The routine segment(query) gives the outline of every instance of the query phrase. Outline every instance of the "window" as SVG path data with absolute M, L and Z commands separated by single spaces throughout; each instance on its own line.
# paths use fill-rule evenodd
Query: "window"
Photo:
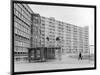
M 18 33 L 16 28 L 14 28 L 14 33 L 18 34 L 16 33 Z
M 18 11 L 15 12 L 18 17 L 19 12 L 18 14 Z

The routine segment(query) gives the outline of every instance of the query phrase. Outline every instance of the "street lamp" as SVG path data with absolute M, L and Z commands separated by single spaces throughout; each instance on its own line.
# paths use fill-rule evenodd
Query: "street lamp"
M 60 41 L 60 38 L 58 37 L 57 36 L 56 41 Z
M 60 49 L 58 50 L 58 54 L 60 54 L 58 55 L 59 56 L 59 60 L 61 60 L 61 46 L 59 45 Z M 59 37 L 56 37 L 56 41 L 59 42 L 61 41 Z M 60 44 L 60 43 L 59 44 Z
M 49 41 L 49 37 L 45 38 L 48 40 L 46 41 Z
M 49 47 L 49 44 L 48 46 L 49 43 L 49 39 L 50 41 L 49 37 L 46 37 L 47 41 L 47 47 Z

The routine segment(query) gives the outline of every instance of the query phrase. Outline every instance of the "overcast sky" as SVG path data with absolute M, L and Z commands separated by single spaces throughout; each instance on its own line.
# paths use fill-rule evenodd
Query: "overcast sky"
M 68 23 L 76 25 L 81 27 L 88 26 L 89 26 L 89 41 L 90 45 L 94 45 L 94 9 L 92 8 L 88 8 L 74 7 L 69 7 L 65 6 L 67 7 L 55 6 L 41 5 L 37 5 L 31 4 L 28 6 L 30 6 L 34 13 L 38 13 L 42 16 L 47 17 L 55 17 L 56 20 L 58 20 Z

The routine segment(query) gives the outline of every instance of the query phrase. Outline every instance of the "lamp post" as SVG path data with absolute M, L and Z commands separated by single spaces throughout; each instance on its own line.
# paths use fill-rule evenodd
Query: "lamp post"
M 49 37 L 46 37 L 47 41 L 47 47 L 49 47 L 49 39 L 50 41 Z
M 61 41 L 59 37 L 56 38 L 56 39 L 58 47 L 59 47 L 58 52 L 59 60 L 61 60 L 61 50 L 60 41 Z M 58 44 L 59 42 L 59 46 Z
M 49 44 L 49 39 L 50 41 L 49 37 L 46 37 L 47 43 L 46 48 L 47 46 L 47 54 L 46 58 L 48 59 L 49 53 L 48 54 Z
M 49 41 L 49 37 L 45 38 L 48 40 L 46 41 Z

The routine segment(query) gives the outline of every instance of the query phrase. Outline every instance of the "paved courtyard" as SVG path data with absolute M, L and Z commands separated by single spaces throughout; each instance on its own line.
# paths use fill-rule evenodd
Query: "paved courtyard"
M 59 58 L 55 60 L 51 60 L 47 62 L 43 62 L 31 63 L 26 62 L 28 63 L 15 63 L 15 72 L 26 71 L 31 71 L 44 70 L 58 69 L 66 69 L 79 68 L 93 67 L 94 67 L 94 61 L 88 60 L 80 60 L 73 58 L 71 58 L 67 55 L 62 55 L 62 59 L 60 61 Z

